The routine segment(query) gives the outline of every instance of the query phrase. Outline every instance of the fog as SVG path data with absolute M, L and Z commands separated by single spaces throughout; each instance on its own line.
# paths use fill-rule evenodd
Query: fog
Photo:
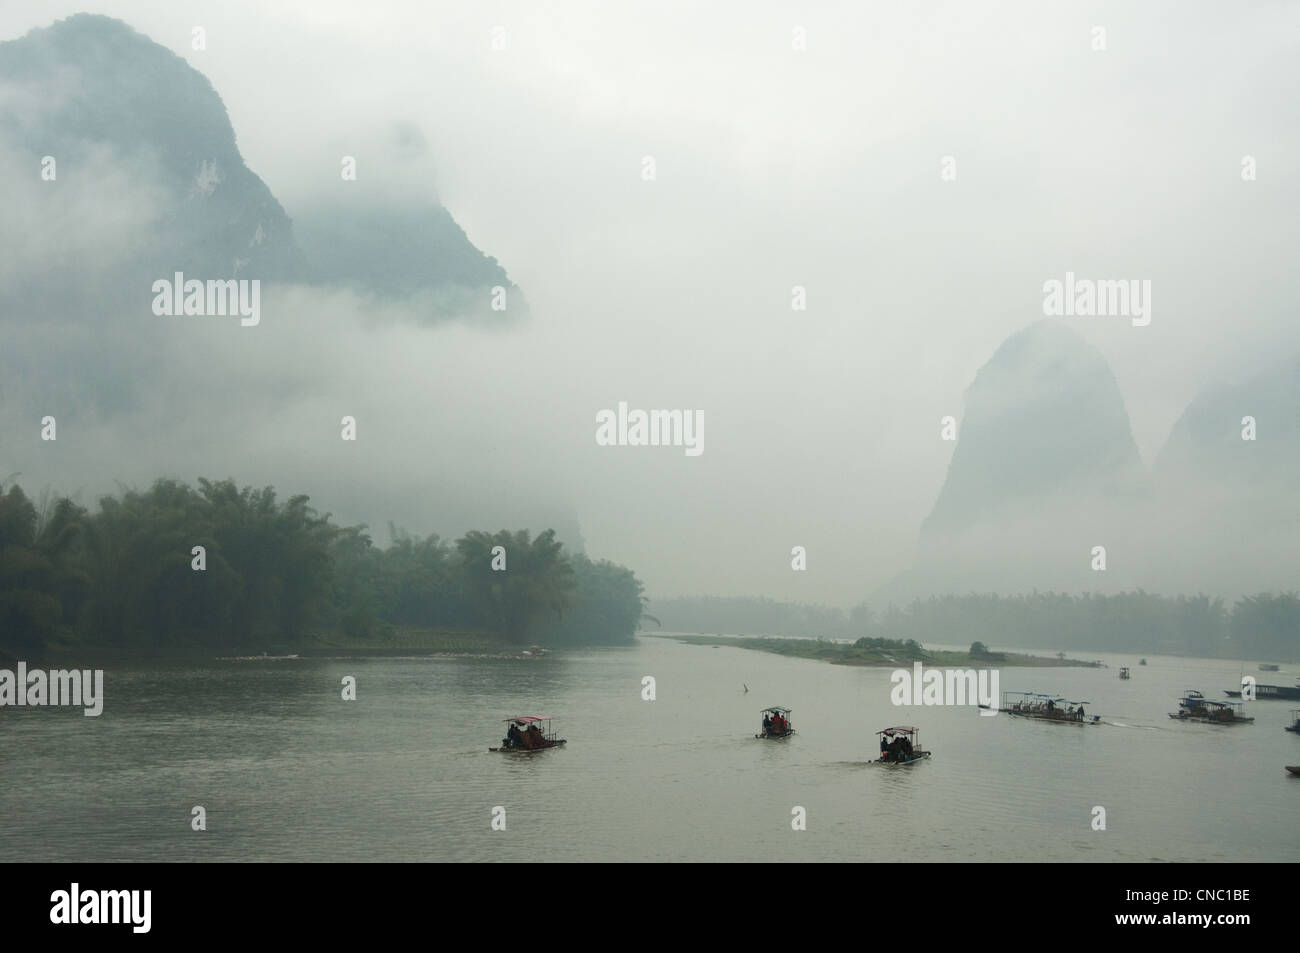
M 1057 317 L 1099 350 L 1114 373 L 1142 461 L 1150 467 L 1186 406 L 1210 384 L 1245 380 L 1297 351 L 1297 81 L 1299 8 L 1278 4 L 915 4 L 664 3 L 637 9 L 591 3 L 210 3 L 183 7 L 161 2 L 32 3 L 0 10 L 2 40 L 85 9 L 119 18 L 201 70 L 225 102 L 243 158 L 293 216 L 358 184 L 384 203 L 442 201 L 479 250 L 497 259 L 528 300 L 528 315 L 509 327 L 481 327 L 471 318 L 429 326 L 402 303 L 304 285 L 266 285 L 257 328 L 227 317 L 170 319 L 110 301 L 110 312 L 72 318 L 22 294 L 29 275 L 65 268 L 111 275 L 119 249 L 145 241 L 162 210 L 146 162 L 103 154 L 48 196 L 25 155 L 0 148 L 5 193 L 0 272 L 11 305 L 0 317 L 0 477 L 14 471 L 26 489 L 94 495 L 164 475 L 223 477 L 305 494 L 343 523 L 396 524 L 418 533 L 539 525 L 538 516 L 573 512 L 588 552 L 635 568 L 652 598 L 706 592 L 854 605 L 913 565 L 920 528 L 941 490 L 955 443 L 939 439 L 941 417 L 962 418 L 966 390 L 1006 337 L 1043 318 L 1043 283 L 1066 275 L 1152 281 L 1151 325 L 1121 317 Z M 705 418 L 702 455 L 674 447 L 597 446 L 596 415 L 623 402 L 631 408 L 695 410 Z M 995 567 L 1023 563 L 1027 530 L 1018 524 L 975 545 L 982 573 L 953 587 L 1023 589 L 1028 578 Z M 1207 586 L 1203 550 L 1159 543 L 1160 566 L 1124 578 L 1174 591 Z M 1296 576 L 1275 538 L 1228 586 Z M 42 109 L 42 91 L 5 89 L 0 113 Z M 58 442 L 40 440 L 41 415 L 59 417 Z M 341 156 L 357 157 L 357 183 L 339 179 Z M 342 416 L 357 418 L 357 442 L 339 440 Z M 807 547 L 807 572 L 791 571 L 791 547 Z M 791 310 L 793 286 L 806 287 L 807 310 Z M 1256 158 L 1258 179 L 1242 180 L 1242 157 Z M 943 157 L 955 157 L 955 180 L 940 177 Z M 206 30 L 206 50 L 190 48 L 195 26 Z M 806 51 L 791 49 L 795 27 L 806 29 Z M 1094 51 L 1096 25 L 1105 27 L 1106 50 Z

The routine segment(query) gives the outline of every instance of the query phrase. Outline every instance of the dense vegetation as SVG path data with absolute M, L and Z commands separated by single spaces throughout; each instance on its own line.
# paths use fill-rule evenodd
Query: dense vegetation
M 627 568 L 566 553 L 550 529 L 531 538 L 528 531 L 472 532 L 451 544 L 435 535 L 420 539 L 394 529 L 391 547 L 378 549 L 363 526 L 339 527 L 311 507 L 307 495 L 280 500 L 274 491 L 200 479 L 196 488 L 170 479 L 101 499 L 94 513 L 68 499 L 31 501 L 19 486 L 0 487 L 0 656 L 38 657 L 57 640 L 123 651 L 262 650 L 273 644 L 297 646 L 326 631 L 357 641 L 392 639 L 400 626 L 488 633 L 507 643 L 615 642 L 632 640 L 644 606 L 641 583 Z
M 987 594 L 933 597 L 901 607 L 893 606 L 878 616 L 864 605 L 847 612 L 838 609 L 741 598 L 688 598 L 657 603 L 655 609 L 666 631 L 754 634 L 841 639 L 913 640 L 920 643 L 965 644 L 972 641 L 1002 647 L 1162 653 L 1226 658 L 1300 660 L 1300 598 L 1293 592 L 1244 596 L 1229 608 L 1223 600 L 1202 595 L 1169 597 L 1138 591 L 1113 595 L 1040 593 L 1010 596 Z

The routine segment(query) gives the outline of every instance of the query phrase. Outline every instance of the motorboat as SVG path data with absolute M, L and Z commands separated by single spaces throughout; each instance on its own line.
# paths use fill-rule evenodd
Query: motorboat
M 921 749 L 918 728 L 911 726 L 896 726 L 876 732 L 880 739 L 879 757 L 868 763 L 879 764 L 897 767 L 908 766 L 931 757 L 931 751 Z
M 773 706 L 762 710 L 763 718 L 761 732 L 754 737 L 764 739 L 781 739 L 791 737 L 795 732 L 789 717 L 791 709 L 779 706 Z
M 511 716 L 504 720 L 508 725 L 507 734 L 498 747 L 490 747 L 489 751 L 529 753 L 565 745 L 566 739 L 556 737 L 551 727 L 551 716 L 537 715 Z

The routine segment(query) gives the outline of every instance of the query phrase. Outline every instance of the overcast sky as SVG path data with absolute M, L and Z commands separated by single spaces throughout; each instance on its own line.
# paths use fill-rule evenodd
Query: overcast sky
M 256 343 L 226 344 L 250 391 L 282 377 L 310 382 L 311 399 L 257 406 L 256 423 L 220 411 L 221 392 L 202 391 L 213 417 L 167 445 L 99 435 L 95 451 L 60 464 L 20 459 L 24 479 L 64 490 L 205 474 L 306 492 L 343 522 L 398 522 L 421 533 L 423 494 L 511 496 L 513 487 L 532 482 L 575 507 L 590 553 L 634 567 L 651 594 L 756 594 L 851 605 L 908 564 L 953 450 L 938 437 L 942 415 L 961 417 L 963 392 L 1003 339 L 1042 316 L 1043 282 L 1065 275 L 1152 281 L 1151 325 L 1120 318 L 1062 318 L 1102 351 L 1116 374 L 1144 460 L 1152 461 L 1184 407 L 1204 385 L 1245 375 L 1300 344 L 1295 322 L 1300 5 L 1288 3 L 653 3 L 212 2 L 151 2 L 34 2 L 0 7 L 0 35 L 7 40 L 81 10 L 117 16 L 205 73 L 226 103 L 244 159 L 293 214 L 339 187 L 339 157 L 356 155 L 359 179 L 396 124 L 412 124 L 429 145 L 384 185 L 396 197 L 437 195 L 479 248 L 500 261 L 531 303 L 530 323 L 513 332 L 350 324 L 347 298 L 294 299 L 313 315 L 258 327 Z M 702 410 L 704 453 L 693 458 L 672 447 L 597 447 L 594 417 L 622 400 L 632 407 Z M 185 381 L 203 380 L 203 354 L 164 372 L 156 415 L 160 428 Z M 336 425 L 341 413 L 358 413 L 367 462 L 344 460 Z M 808 547 L 808 572 L 790 571 L 791 546 Z M 807 287 L 808 310 L 791 311 L 791 286 Z M 1242 181 L 1242 156 L 1258 161 L 1257 182 Z M 942 157 L 956 158 L 956 181 L 940 179 Z M 642 180 L 642 157 L 655 157 L 657 180 Z M 285 368 L 284 353 L 298 348 L 312 359 Z M 206 30 L 206 51 L 190 49 L 193 27 Z M 806 30 L 806 51 L 792 50 L 795 27 Z M 504 27 L 505 50 L 492 50 L 493 28 Z

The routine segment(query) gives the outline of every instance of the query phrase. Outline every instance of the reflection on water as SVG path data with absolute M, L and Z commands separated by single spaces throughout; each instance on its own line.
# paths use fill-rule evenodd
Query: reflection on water
M 974 708 L 895 708 L 889 701 L 889 672 L 645 638 L 637 647 L 564 653 L 533 659 L 402 659 L 154 666 L 107 670 L 104 715 L 86 719 L 78 709 L 0 709 L 0 860 L 990 860 L 1300 860 L 1295 814 L 1300 787 L 1282 768 L 1300 761 L 1300 737 L 1282 731 L 1290 710 L 1284 701 L 1251 704 L 1254 726 L 1178 725 L 1166 718 L 1185 689 L 1197 687 L 1213 699 L 1240 680 L 1239 664 L 1211 660 L 1109 657 L 1110 669 L 1002 669 L 1002 688 L 1053 692 L 1087 700 L 1104 723 L 1094 727 L 979 716 Z M 568 746 L 532 755 L 490 754 L 510 714 L 549 713 Z M 874 731 L 899 722 L 918 725 L 933 759 L 905 769 L 866 765 L 878 745 Z M 776 743 L 753 738 L 765 705 L 791 706 L 798 735 Z M 357 702 L 341 701 L 342 676 L 357 678 Z M 189 828 L 194 805 L 207 809 L 207 832 Z M 641 700 L 641 677 L 656 677 L 657 700 Z M 1107 831 L 1091 830 L 1093 806 L 1106 809 Z M 790 829 L 795 806 L 807 810 L 807 831 Z M 493 807 L 506 808 L 506 831 L 491 830 Z M 1119 665 L 1132 665 L 1132 680 L 1117 679 Z

